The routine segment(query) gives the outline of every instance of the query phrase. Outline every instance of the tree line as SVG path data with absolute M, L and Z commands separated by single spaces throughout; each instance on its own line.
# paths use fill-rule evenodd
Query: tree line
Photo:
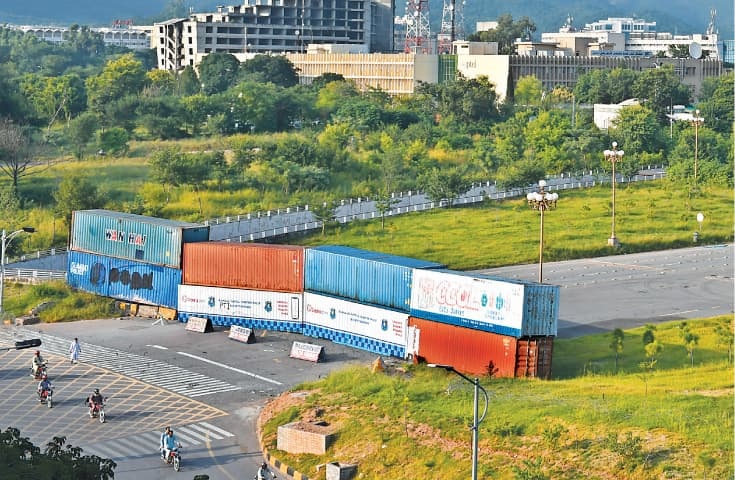
M 685 122 L 670 123 L 667 116 L 673 105 L 694 103 L 692 92 L 669 66 L 636 72 L 628 69 L 596 70 L 581 76 L 573 91 L 562 86 L 546 92 L 535 77 L 519 78 L 512 97 L 500 102 L 494 86 L 486 77 L 461 78 L 438 84 L 420 84 L 412 95 L 391 96 L 377 89 L 362 89 L 339 75 L 326 73 L 308 85 L 299 84 L 298 72 L 285 57 L 260 55 L 242 63 L 228 53 L 206 55 L 196 71 L 191 66 L 178 73 L 154 69 L 154 52 L 133 52 L 107 47 L 88 29 L 76 27 L 65 44 L 49 45 L 28 34 L 0 28 L 0 105 L 5 117 L 0 124 L 0 168 L 11 181 L 11 196 L 18 195 L 18 180 L 43 168 L 38 156 L 82 159 L 91 155 L 126 156 L 131 140 L 175 140 L 208 137 L 221 139 L 222 148 L 215 152 L 185 152 L 179 147 L 164 147 L 148 156 L 152 181 L 161 186 L 163 195 L 139 197 L 124 206 L 139 213 L 160 214 L 173 188 L 184 188 L 199 192 L 249 189 L 281 199 L 283 204 L 301 201 L 320 204 L 337 196 L 367 196 L 386 201 L 394 190 L 422 189 L 432 197 L 450 201 L 473 181 L 493 179 L 502 187 L 524 186 L 550 174 L 610 169 L 602 154 L 614 140 L 627 152 L 618 170 L 631 175 L 642 165 L 663 164 L 674 181 L 693 183 L 693 161 L 696 134 L 699 183 L 733 184 L 733 74 L 705 80 L 697 107 L 706 121 L 696 130 Z M 595 103 L 614 103 L 637 97 L 640 105 L 626 108 L 607 131 L 595 127 L 590 106 Z M 68 216 L 69 205 L 83 206 L 106 200 L 76 185 L 55 195 Z M 525 19 L 513 28 L 532 31 L 533 23 Z

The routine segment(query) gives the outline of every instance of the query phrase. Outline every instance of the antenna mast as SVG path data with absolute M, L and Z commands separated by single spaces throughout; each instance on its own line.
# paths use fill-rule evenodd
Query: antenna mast
M 407 0 L 406 9 L 406 32 L 405 47 L 404 51 L 407 53 L 432 53 L 430 38 L 431 35 L 429 17 L 429 4 L 428 0 Z

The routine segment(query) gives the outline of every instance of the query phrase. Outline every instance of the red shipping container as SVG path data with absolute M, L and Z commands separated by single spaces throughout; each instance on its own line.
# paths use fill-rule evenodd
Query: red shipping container
M 492 375 L 499 377 L 515 377 L 516 370 L 517 339 L 513 337 L 422 319 L 409 316 L 409 328 L 414 327 L 418 329 L 417 336 L 418 352 L 409 351 L 416 348 L 409 345 L 408 353 L 414 353 L 414 361 L 451 365 L 458 371 L 463 373 L 483 376 L 488 375 L 491 361 L 496 372 Z
M 299 246 L 246 243 L 213 242 L 184 243 L 182 264 L 183 276 L 183 283 L 189 285 L 234 288 L 292 293 L 304 292 L 303 268 L 304 262 L 304 247 Z
M 527 377 L 549 379 L 551 375 L 551 371 L 553 347 L 553 337 L 525 337 L 518 340 L 517 347 L 516 377 Z

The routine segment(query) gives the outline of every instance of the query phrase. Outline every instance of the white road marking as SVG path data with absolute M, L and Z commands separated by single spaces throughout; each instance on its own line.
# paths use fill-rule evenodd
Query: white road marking
M 146 345 L 146 346 L 162 350 L 168 350 L 168 347 L 166 347 L 158 345 Z
M 250 372 L 233 367 L 204 358 L 184 352 L 178 352 L 178 354 L 186 356 L 190 358 L 196 359 L 216 366 L 240 373 L 267 382 L 277 385 L 282 385 L 282 383 Z

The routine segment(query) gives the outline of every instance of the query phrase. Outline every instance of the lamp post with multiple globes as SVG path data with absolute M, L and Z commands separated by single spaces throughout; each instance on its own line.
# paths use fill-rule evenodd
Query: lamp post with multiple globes
M 608 240 L 608 245 L 615 248 L 619 247 L 619 242 L 615 233 L 615 199 L 616 201 L 615 192 L 616 181 L 615 164 L 621 161 L 624 154 L 624 150 L 618 150 L 617 147 L 618 146 L 617 142 L 612 142 L 612 150 L 606 150 L 603 152 L 606 160 L 610 162 L 612 166 L 612 176 L 611 180 L 612 186 L 612 229 L 610 238 Z
M 526 194 L 528 203 L 531 208 L 540 212 L 540 231 L 539 254 L 539 283 L 543 283 L 543 257 L 544 235 L 544 213 L 546 210 L 555 209 L 558 198 L 558 193 L 549 193 L 544 190 L 547 184 L 545 180 L 540 180 L 538 183 L 539 191 Z

